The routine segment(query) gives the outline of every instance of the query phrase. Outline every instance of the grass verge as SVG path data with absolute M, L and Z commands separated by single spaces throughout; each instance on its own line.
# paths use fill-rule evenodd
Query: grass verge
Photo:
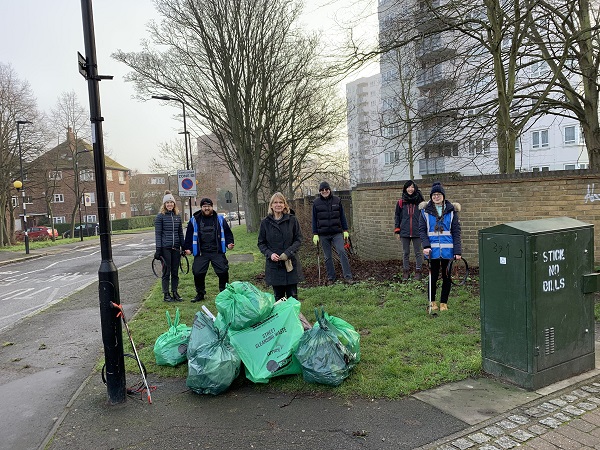
M 481 374 L 479 299 L 468 287 L 453 287 L 450 299 L 450 310 L 433 319 L 426 314 L 427 280 L 419 282 L 399 283 L 359 282 L 353 286 L 337 285 L 326 287 L 313 287 L 299 286 L 299 296 L 302 303 L 302 312 L 311 322 L 315 321 L 314 308 L 323 306 L 327 312 L 352 324 L 361 334 L 361 360 L 346 381 L 336 388 L 303 382 L 301 375 L 273 378 L 267 387 L 288 391 L 328 395 L 355 396 L 378 398 L 398 398 L 446 383 Z M 218 292 L 217 279 L 211 269 L 207 277 L 207 299 L 201 304 L 189 302 L 195 295 L 192 273 L 180 277 L 180 293 L 186 301 L 179 303 L 164 303 L 158 280 L 138 313 L 129 323 L 141 358 L 149 371 L 163 377 L 181 377 L 184 384 L 187 375 L 187 363 L 174 368 L 155 365 L 153 350 L 155 339 L 168 329 L 165 312 L 169 308 L 172 318 L 178 306 L 181 316 L 181 322 L 191 325 L 196 313 L 203 303 L 216 314 L 214 299 Z M 236 248 L 227 254 L 232 262 L 236 253 L 254 254 L 254 262 L 230 263 L 230 280 L 250 281 L 262 290 L 271 291 L 257 280 L 264 269 L 264 259 L 256 247 L 257 233 L 247 233 L 244 227 L 234 227 Z M 125 351 L 130 352 L 128 339 L 124 335 Z M 260 389 L 266 385 L 255 385 Z

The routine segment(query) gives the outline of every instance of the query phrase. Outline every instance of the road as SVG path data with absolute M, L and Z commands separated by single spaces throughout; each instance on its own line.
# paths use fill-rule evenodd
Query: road
M 84 243 L 54 247 L 48 250 L 49 255 L 0 267 L 0 308 L 3 327 L 0 331 L 0 396 L 2 403 L 0 410 L 0 449 L 37 449 L 56 423 L 60 423 L 61 415 L 86 378 L 90 376 L 101 354 L 102 344 L 97 275 L 101 259 L 97 242 L 90 244 Z M 120 298 L 125 307 L 127 317 L 131 320 L 134 311 L 157 280 L 151 272 L 151 255 L 154 251 L 154 231 L 142 234 L 117 236 L 112 240 L 113 258 L 118 270 Z
M 27 316 L 35 313 L 67 297 L 74 292 L 82 289 L 98 280 L 98 270 L 101 259 L 99 241 L 83 241 L 80 245 L 66 247 L 58 253 L 52 253 L 45 257 L 29 260 L 0 267 L 0 331 Z M 154 253 L 154 231 L 136 234 L 113 236 L 112 241 L 113 261 L 118 269 Z

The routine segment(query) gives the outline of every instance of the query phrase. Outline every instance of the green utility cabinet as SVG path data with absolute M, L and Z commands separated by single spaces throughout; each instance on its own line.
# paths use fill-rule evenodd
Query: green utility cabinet
M 593 225 L 566 217 L 506 223 L 479 231 L 480 296 L 481 308 L 482 364 L 485 372 L 504 379 L 529 390 L 534 390 L 595 368 L 595 353 L 594 302 L 592 293 L 598 290 L 599 274 L 594 273 Z

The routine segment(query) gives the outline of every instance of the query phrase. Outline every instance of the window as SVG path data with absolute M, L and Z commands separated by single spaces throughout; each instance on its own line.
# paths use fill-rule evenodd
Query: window
M 127 218 L 127 214 L 126 212 L 122 212 L 121 214 L 121 218 Z
M 114 192 L 108 192 L 109 207 L 114 207 L 115 205 L 115 199 Z
M 385 164 L 392 164 L 398 161 L 399 161 L 399 156 L 400 156 L 398 151 L 391 151 L 385 153 Z
M 542 77 L 548 73 L 549 71 L 548 64 L 544 61 L 535 61 L 530 67 L 532 77 Z
M 589 169 L 589 163 L 582 163 L 580 164 L 579 165 L 579 169 Z
M 541 130 L 539 131 L 533 131 L 532 134 L 532 148 L 535 149 L 544 148 L 549 146 L 549 143 L 548 130 Z
M 575 125 L 571 125 L 563 128 L 563 139 L 565 145 L 584 144 L 583 134 L 581 128 Z
M 532 172 L 545 172 L 549 171 L 549 167 L 547 166 L 544 166 L 540 167 L 534 167 L 532 168 Z
M 67 223 L 66 221 L 66 217 L 64 216 L 54 216 L 53 218 L 53 222 L 54 224 L 58 224 Z
M 53 194 L 53 202 L 56 203 L 63 203 L 64 201 L 64 195 L 62 194 Z
M 12 207 L 15 208 L 18 206 L 19 206 L 19 201 L 17 196 L 12 196 L 11 199 Z
M 447 157 L 457 157 L 459 152 L 458 151 L 458 143 L 453 143 L 455 144 L 451 144 L 443 146 L 439 153 L 440 153 L 440 156 Z
M 110 216 L 110 220 L 114 220 L 116 219 L 116 215 L 115 213 L 111 213 Z
M 515 142 L 515 152 L 517 153 L 521 151 L 521 142 L 520 138 L 517 138 Z
M 135 191 L 131 191 L 130 194 L 130 199 L 136 199 L 137 197 L 137 192 Z
M 490 151 L 490 144 L 489 140 L 478 139 L 478 140 L 469 141 L 468 154 L 471 158 L 478 155 L 489 155 Z
M 49 174 L 49 179 L 55 181 L 62 180 L 62 171 L 50 171 Z
M 398 135 L 398 127 L 396 126 L 386 126 L 383 130 L 383 136 L 386 137 L 394 137 Z
M 87 215 L 86 217 L 86 221 L 89 223 L 93 223 L 97 222 L 97 220 L 96 215 Z
M 113 177 L 112 170 L 107 169 L 106 172 L 106 179 L 109 181 L 113 181 Z
M 150 180 L 150 184 L 159 184 L 164 185 L 165 183 L 165 178 L 163 177 L 152 177 Z
M 564 166 L 564 170 L 575 170 L 576 168 L 576 164 L 565 164 Z
M 126 183 L 125 172 L 121 171 L 119 171 L 118 174 L 119 184 L 124 184 Z
M 127 204 L 126 195 L 126 193 L 124 192 L 120 192 L 120 204 Z
M 80 178 L 80 181 L 84 181 L 85 182 L 90 181 L 94 181 L 94 174 L 93 170 L 89 169 L 83 169 L 85 170 L 81 170 L 79 174 Z

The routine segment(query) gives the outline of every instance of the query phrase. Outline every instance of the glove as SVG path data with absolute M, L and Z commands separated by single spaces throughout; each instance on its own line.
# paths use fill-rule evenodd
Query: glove
M 349 237 L 349 233 L 348 231 L 344 231 L 343 234 L 344 239 L 348 239 Z
M 317 245 L 319 242 L 319 237 L 318 235 L 314 235 L 313 237 L 313 241 L 314 245 Z
M 284 253 L 283 253 L 279 255 L 279 259 L 282 261 L 286 261 L 288 260 L 288 256 Z
M 159 260 L 161 257 L 161 251 L 157 249 L 155 252 L 154 257 L 154 259 Z

